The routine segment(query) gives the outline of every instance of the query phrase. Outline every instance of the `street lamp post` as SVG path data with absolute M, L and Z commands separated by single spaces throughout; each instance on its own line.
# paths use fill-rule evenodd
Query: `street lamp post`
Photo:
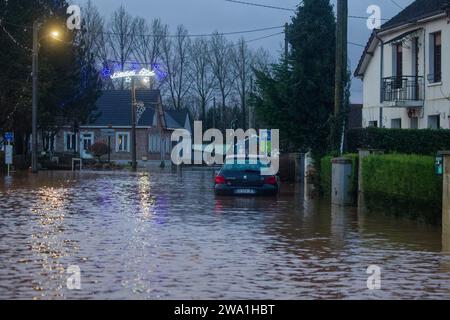
M 33 38 L 32 61 L 32 79 L 33 77 L 32 86 L 33 86 L 32 91 L 32 173 L 38 173 L 37 160 L 37 131 L 38 97 L 38 61 L 39 41 L 38 37 L 40 26 L 39 22 L 35 21 L 33 24 Z
M 38 156 L 37 149 L 37 142 L 38 102 L 38 71 L 39 49 L 39 31 L 42 25 L 41 23 L 36 20 L 33 24 L 33 35 L 32 58 L 32 173 L 38 173 L 38 167 L 37 160 Z M 58 40 L 59 32 L 54 30 L 50 35 L 52 37 Z
M 132 90 L 132 110 L 131 115 L 132 125 L 131 140 L 132 162 L 132 170 L 135 171 L 137 170 L 137 154 L 136 145 L 137 147 L 136 138 L 136 109 L 137 105 L 136 94 L 136 89 L 135 78 L 133 77 L 131 81 L 132 81 L 131 87 L 132 86 L 131 92 Z

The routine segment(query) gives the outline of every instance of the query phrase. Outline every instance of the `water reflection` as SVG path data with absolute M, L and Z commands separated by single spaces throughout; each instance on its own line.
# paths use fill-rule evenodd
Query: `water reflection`
M 314 198 L 310 187 L 285 184 L 278 198 L 234 198 L 214 196 L 212 189 L 214 172 L 184 169 L 178 172 L 171 169 L 132 173 L 121 172 L 111 173 L 41 173 L 37 176 L 19 174 L 0 183 L 0 298 L 52 299 L 56 298 L 179 299 L 218 299 L 379 298 L 450 298 L 450 260 L 442 241 L 440 227 L 397 218 L 359 208 L 331 207 L 328 202 Z M 374 292 L 366 289 L 367 267 L 374 263 L 382 268 L 382 290 Z M 78 265 L 81 269 L 82 291 L 70 291 L 64 286 L 68 275 L 64 272 L 69 265 Z

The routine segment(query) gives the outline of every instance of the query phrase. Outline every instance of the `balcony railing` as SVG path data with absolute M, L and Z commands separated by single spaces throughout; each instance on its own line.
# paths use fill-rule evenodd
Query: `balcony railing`
M 382 94 L 383 102 L 396 102 L 419 101 L 424 101 L 424 81 L 423 77 L 419 76 L 403 76 L 401 77 L 393 77 L 383 78 L 382 89 Z

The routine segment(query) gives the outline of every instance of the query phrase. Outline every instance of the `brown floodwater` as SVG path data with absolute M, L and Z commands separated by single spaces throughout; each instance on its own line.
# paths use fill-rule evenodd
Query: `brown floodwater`
M 309 200 L 299 186 L 284 185 L 282 194 L 277 198 L 220 198 L 213 195 L 213 172 L 204 170 L 164 171 L 155 169 L 149 172 L 130 173 L 126 172 L 93 173 L 42 172 L 37 177 L 26 173 L 0 178 L 0 299 L 417 299 L 450 299 L 450 256 L 442 250 L 441 227 L 432 225 L 357 208 L 334 208 L 325 200 Z M 381 267 L 381 290 L 367 289 L 367 269 L 371 264 Z M 67 268 L 75 264 L 81 269 L 81 290 L 68 290 L 66 283 L 69 276 Z

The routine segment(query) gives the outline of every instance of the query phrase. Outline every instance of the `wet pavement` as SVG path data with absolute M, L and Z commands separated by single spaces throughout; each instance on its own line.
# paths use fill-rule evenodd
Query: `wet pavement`
M 25 173 L 9 178 L 0 176 L 0 299 L 318 299 L 403 299 L 407 298 L 450 299 L 450 256 L 442 251 L 441 227 L 386 215 L 382 212 L 368 212 L 362 208 L 333 208 L 324 200 L 307 200 L 299 186 L 284 185 L 282 194 L 277 198 L 229 198 L 215 197 L 212 191 L 213 171 L 185 170 L 181 173 L 156 169 L 151 172 L 79 173 L 57 172 L 41 172 L 37 177 Z M 368 290 L 366 270 L 371 264 L 381 267 L 381 290 Z M 68 290 L 66 283 L 68 278 L 67 267 L 77 265 L 81 271 L 81 290 Z

